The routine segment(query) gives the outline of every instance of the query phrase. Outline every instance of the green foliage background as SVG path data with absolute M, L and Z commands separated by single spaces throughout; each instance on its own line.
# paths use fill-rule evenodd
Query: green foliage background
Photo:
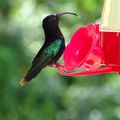
M 119 75 L 115 74 L 98 75 L 77 77 L 66 77 L 57 72 L 56 68 L 47 68 L 42 71 L 37 78 L 36 78 L 25 87 L 21 87 L 18 83 L 31 63 L 32 60 L 44 41 L 44 35 L 42 29 L 41 23 L 43 18 L 47 15 L 53 13 L 58 13 L 66 11 L 74 12 L 80 15 L 82 17 L 79 19 L 73 16 L 68 16 L 62 17 L 60 22 L 60 26 L 64 35 L 66 39 L 66 43 L 68 42 L 73 32 L 79 27 L 86 24 L 90 23 L 94 23 L 100 19 L 103 2 L 103 0 L 51 0 L 53 1 L 47 0 L 0 0 L 0 120 L 120 120 L 120 79 Z

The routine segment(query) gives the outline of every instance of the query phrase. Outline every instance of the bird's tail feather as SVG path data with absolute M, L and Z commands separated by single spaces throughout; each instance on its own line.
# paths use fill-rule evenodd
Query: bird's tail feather
M 23 78 L 20 82 L 20 85 L 23 86 L 27 84 L 28 82 L 28 80 Z
M 25 85 L 34 78 L 36 77 L 41 70 L 41 68 L 39 69 L 34 70 L 34 71 L 30 69 L 25 75 L 23 79 L 20 81 L 20 85 L 23 86 Z
M 24 86 L 26 84 L 38 75 L 38 74 L 47 64 L 50 60 L 48 58 L 47 56 L 46 58 L 45 54 L 43 57 L 42 55 L 42 59 L 40 63 L 39 61 L 41 60 L 37 59 L 36 62 L 35 61 L 27 72 L 24 77 L 20 82 L 21 86 Z

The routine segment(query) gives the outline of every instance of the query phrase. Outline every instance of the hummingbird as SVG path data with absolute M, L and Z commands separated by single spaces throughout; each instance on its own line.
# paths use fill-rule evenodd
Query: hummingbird
M 22 86 L 26 84 L 30 81 L 37 76 L 40 71 L 47 66 L 52 66 L 56 64 L 57 64 L 57 62 L 62 55 L 65 49 L 65 40 L 63 35 L 59 27 L 59 23 L 60 17 L 67 14 L 71 14 L 77 16 L 79 16 L 76 13 L 66 12 L 62 13 L 53 15 L 55 14 L 53 14 L 49 15 L 43 19 L 42 24 L 43 29 L 44 31 L 45 37 L 45 41 L 43 45 L 39 51 L 38 52 L 34 59 L 33 59 L 31 67 L 30 67 L 24 76 L 24 77 L 20 82 L 20 83 Z

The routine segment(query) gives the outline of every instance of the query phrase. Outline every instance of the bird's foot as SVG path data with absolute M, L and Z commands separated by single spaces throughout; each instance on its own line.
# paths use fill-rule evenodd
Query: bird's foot
M 61 67 L 63 67 L 63 65 L 59 63 L 56 63 L 55 66 L 56 68 Z
M 58 67 L 60 63 L 56 63 L 55 65 L 56 69 Z
M 51 64 L 47 65 L 50 67 L 54 67 L 58 68 L 59 67 L 63 67 L 63 65 L 59 63 L 54 63 L 56 64 Z
M 51 67 L 55 67 L 57 65 L 53 64 L 51 64 L 47 66 Z

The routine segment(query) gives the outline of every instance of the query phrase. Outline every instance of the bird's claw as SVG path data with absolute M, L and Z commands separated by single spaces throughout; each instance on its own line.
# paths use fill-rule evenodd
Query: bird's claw
M 55 64 L 49 64 L 51 65 L 47 65 L 50 67 L 55 67 Z
M 57 67 L 61 65 L 60 63 L 57 63 L 48 65 L 50 67 Z

